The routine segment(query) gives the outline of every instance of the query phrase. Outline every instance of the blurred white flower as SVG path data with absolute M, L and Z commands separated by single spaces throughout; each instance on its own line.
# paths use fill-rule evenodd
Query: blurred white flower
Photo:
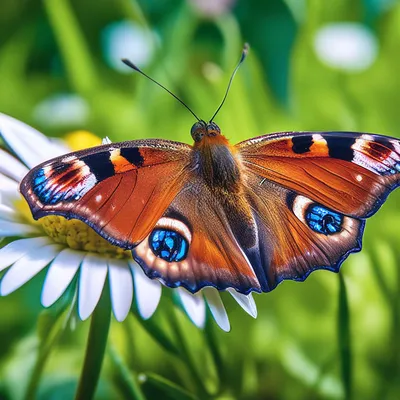
M 216 17 L 228 11 L 234 6 L 235 0 L 189 0 L 199 12 L 207 16 L 212 17 Z
M 378 51 L 378 44 L 377 39 L 373 33 L 365 26 L 359 23 L 341 22 L 325 25 L 317 31 L 314 41 L 314 48 L 318 57 L 322 62 L 331 67 L 347 71 L 361 71 L 367 69 L 375 61 Z
M 113 68 L 122 73 L 132 73 L 131 69 L 121 62 L 121 58 L 127 58 L 131 60 L 140 67 L 144 67 L 150 62 L 154 52 L 154 39 L 148 31 L 132 21 L 122 21 L 112 23 L 104 28 L 102 32 L 102 46 L 107 63 Z
M 43 100 L 35 107 L 33 116 L 37 122 L 44 126 L 53 127 L 69 127 L 74 125 L 76 126 L 85 124 L 89 115 L 89 107 L 85 99 L 78 95 L 65 93 L 58 93 L 60 94 L 55 94 Z
M 7 270 L 0 282 L 0 295 L 5 296 L 16 290 L 47 267 L 47 273 L 43 286 L 41 300 L 43 306 L 48 307 L 55 303 L 64 293 L 76 275 L 78 275 L 78 312 L 81 319 L 86 319 L 92 314 L 100 298 L 107 276 L 109 281 L 112 308 L 116 319 L 122 322 L 130 311 L 134 293 L 140 315 L 145 319 L 150 318 L 156 310 L 161 297 L 162 287 L 159 281 L 149 279 L 127 251 L 111 245 L 81 221 L 69 220 L 56 216 L 44 217 L 36 223 L 26 211 L 26 204 L 19 194 L 19 183 L 30 168 L 48 159 L 65 153 L 65 146 L 51 141 L 39 132 L 17 120 L 0 113 L 0 136 L 12 151 L 17 155 L 17 159 L 0 148 L 0 240 L 7 237 L 11 242 L 0 249 L 0 272 Z M 181 288 L 173 290 L 192 322 L 199 327 L 204 327 L 207 303 L 215 320 L 224 331 L 230 331 L 229 319 L 217 290 L 213 288 L 206 288 L 194 295 Z M 230 290 L 231 294 L 244 310 L 254 317 L 258 314 L 252 295 L 246 296 Z M 111 143 L 107 137 L 102 143 Z

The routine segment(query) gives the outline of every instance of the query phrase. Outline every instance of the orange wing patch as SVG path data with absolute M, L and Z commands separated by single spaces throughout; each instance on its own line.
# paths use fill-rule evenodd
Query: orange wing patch
M 123 173 L 137 168 L 137 167 L 131 164 L 125 157 L 121 156 L 121 152 L 120 149 L 112 149 L 110 153 L 110 159 L 114 167 L 115 174 L 116 173 Z

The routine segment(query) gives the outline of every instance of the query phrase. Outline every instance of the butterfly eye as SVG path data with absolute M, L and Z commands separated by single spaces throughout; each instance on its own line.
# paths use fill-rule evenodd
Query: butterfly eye
M 207 130 L 207 124 L 203 121 L 199 121 L 194 124 L 191 129 L 191 135 L 195 142 L 197 142 L 201 141 L 204 135 L 206 134 Z
M 331 235 L 340 232 L 342 228 L 343 220 L 343 216 L 340 214 L 314 203 L 309 206 L 305 214 L 305 218 L 307 223 L 310 228 L 316 232 L 321 233 L 327 235 Z
M 158 257 L 168 262 L 177 262 L 181 261 L 186 258 L 187 253 L 189 245 L 186 239 L 179 233 L 175 231 L 166 229 L 154 229 L 149 238 L 149 245 L 153 253 Z
M 210 135 L 215 136 L 220 134 L 221 133 L 220 129 L 216 123 L 212 122 L 207 125 L 207 131 L 208 135 Z

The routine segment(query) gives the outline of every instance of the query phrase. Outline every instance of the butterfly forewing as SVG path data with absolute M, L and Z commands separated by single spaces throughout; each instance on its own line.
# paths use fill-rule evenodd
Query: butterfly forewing
M 31 207 L 35 219 L 48 215 L 55 214 L 84 221 L 103 237 L 124 248 L 131 248 L 145 238 L 187 180 L 190 147 L 180 143 L 157 140 L 146 141 L 133 141 L 97 147 L 63 156 L 42 164 L 30 171 L 21 184 L 21 190 Z
M 379 207 L 386 198 L 389 192 L 397 186 L 399 181 L 400 161 L 400 145 L 397 139 L 374 135 L 346 132 L 330 132 L 324 133 L 302 132 L 290 133 L 272 134 L 237 144 L 244 164 L 247 169 L 265 178 L 312 199 L 326 206 L 348 215 L 365 218 L 371 216 Z

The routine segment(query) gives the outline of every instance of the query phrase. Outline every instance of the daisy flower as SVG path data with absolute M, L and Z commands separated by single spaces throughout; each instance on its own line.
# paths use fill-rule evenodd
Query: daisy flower
M 64 143 L 51 140 L 24 123 L 0 113 L 0 137 L 16 157 L 0 148 L 0 241 L 4 241 L 0 250 L 0 272 L 5 271 L 0 283 L 0 295 L 6 296 L 19 288 L 45 268 L 47 272 L 43 285 L 41 296 L 41 302 L 44 307 L 49 307 L 61 297 L 77 275 L 78 307 L 79 316 L 83 321 L 90 316 L 98 303 L 108 276 L 113 314 L 118 321 L 123 321 L 130 311 L 134 294 L 139 314 L 146 320 L 153 315 L 161 299 L 162 287 L 159 281 L 149 279 L 131 256 L 130 252 L 112 245 L 81 221 L 64 219 L 58 216 L 49 216 L 36 221 L 32 219 L 28 206 L 19 193 L 19 183 L 30 168 L 44 161 L 71 151 Z M 218 325 L 225 331 L 230 331 L 230 323 L 224 306 L 217 290 L 213 288 L 206 288 L 194 295 L 181 288 L 172 290 L 192 322 L 199 327 L 204 327 L 207 305 Z M 257 313 L 255 302 L 251 295 L 245 296 L 233 290 L 228 290 L 245 311 L 255 318 Z M 77 136 L 88 146 L 83 133 Z

